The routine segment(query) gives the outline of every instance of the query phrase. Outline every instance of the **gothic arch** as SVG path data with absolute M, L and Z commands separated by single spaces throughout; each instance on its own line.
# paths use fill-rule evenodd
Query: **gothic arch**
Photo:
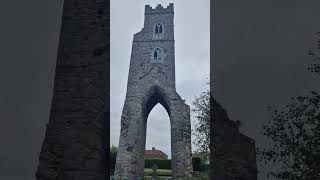
M 163 89 L 158 86 L 154 86 L 150 88 L 150 89 L 146 94 L 142 101 L 143 111 L 142 111 L 144 119 L 147 120 L 148 116 L 153 108 L 159 103 L 165 108 L 170 118 L 170 103 Z

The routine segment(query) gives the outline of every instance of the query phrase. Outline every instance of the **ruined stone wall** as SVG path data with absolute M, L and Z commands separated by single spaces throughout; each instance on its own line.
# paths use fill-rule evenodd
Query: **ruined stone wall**
M 95 0 L 91 1 L 83 0 L 64 0 L 63 12 L 58 51 L 55 74 L 54 89 L 49 120 L 46 131 L 39 159 L 39 163 L 36 175 L 37 180 L 69 180 L 73 179 L 80 180 L 104 180 L 107 178 L 106 153 L 106 120 L 105 116 L 106 112 L 107 94 L 107 76 L 106 72 L 108 67 L 107 45 L 107 36 L 109 36 L 109 31 L 107 28 L 107 6 L 110 2 L 106 0 Z
M 239 124 L 236 122 L 229 119 L 227 114 L 225 110 L 217 103 L 218 102 L 211 97 L 211 105 L 212 119 L 213 127 L 211 131 L 212 152 L 212 156 L 210 160 L 212 164 L 212 169 L 211 176 L 213 180 L 218 180 L 222 179 L 227 180 L 232 180 L 236 179 L 241 180 L 257 180 L 256 150 L 254 140 L 244 135 L 239 132 Z

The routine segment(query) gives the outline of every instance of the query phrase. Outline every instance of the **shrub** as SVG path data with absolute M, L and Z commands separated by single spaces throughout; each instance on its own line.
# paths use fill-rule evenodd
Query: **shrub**
M 118 148 L 113 145 L 112 146 L 110 149 L 109 155 L 110 161 L 110 172 L 113 176 L 114 173 L 116 161 L 117 153 Z
M 157 172 L 157 176 L 161 176 L 170 177 L 172 173 L 172 171 L 167 169 L 158 169 Z M 144 171 L 144 175 L 147 176 L 152 176 L 153 170 L 151 169 L 145 169 Z
M 150 170 L 155 163 L 158 167 L 158 169 L 171 169 L 171 160 L 169 159 L 145 159 L 145 168 L 150 168 Z
M 192 159 L 193 171 L 202 171 L 202 165 L 201 158 L 199 157 L 193 157 Z

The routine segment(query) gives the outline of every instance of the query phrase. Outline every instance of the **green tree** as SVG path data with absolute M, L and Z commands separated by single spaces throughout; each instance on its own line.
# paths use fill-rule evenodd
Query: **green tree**
M 110 168 L 111 174 L 114 174 L 115 166 L 116 162 L 117 152 L 118 148 L 116 146 L 112 145 L 110 149 Z
M 197 149 L 199 152 L 204 154 L 204 158 L 207 160 L 209 157 L 209 153 L 210 153 L 209 149 L 210 137 L 210 122 L 209 124 L 210 118 L 210 91 L 208 90 L 204 92 L 203 92 L 198 96 L 197 96 L 193 102 L 193 106 L 192 111 L 196 119 L 195 124 L 195 128 L 193 132 L 195 136 L 194 144 L 199 148 Z
M 193 167 L 193 171 L 201 171 L 202 170 L 201 167 L 202 164 L 201 159 L 200 157 L 193 157 L 192 160 Z
M 263 128 L 262 134 L 272 141 L 272 146 L 259 150 L 261 160 L 266 164 L 270 162 L 278 163 L 282 166 L 278 170 L 270 171 L 268 174 L 274 177 L 285 179 L 297 179 L 301 180 L 308 179 L 320 179 L 320 107 L 320 94 L 314 91 L 312 91 L 310 95 L 295 97 L 297 98 L 292 98 L 292 102 L 286 105 L 283 109 L 279 110 L 269 107 L 269 109 L 272 113 L 272 118 Z
M 316 91 L 311 91 L 309 95 L 294 97 L 291 102 L 284 107 L 278 110 L 270 106 L 268 108 L 272 114 L 272 118 L 262 128 L 262 134 L 271 140 L 271 146 L 266 148 L 258 149 L 259 158 L 264 164 L 275 163 L 280 164 L 279 168 L 268 172 L 267 174 L 277 178 L 294 180 L 296 179 L 303 180 L 320 179 L 320 94 Z M 320 33 L 318 33 L 319 37 L 317 50 L 309 50 L 308 54 L 313 57 L 313 62 L 308 66 L 308 70 L 316 75 L 320 75 L 320 56 L 316 51 L 320 50 Z

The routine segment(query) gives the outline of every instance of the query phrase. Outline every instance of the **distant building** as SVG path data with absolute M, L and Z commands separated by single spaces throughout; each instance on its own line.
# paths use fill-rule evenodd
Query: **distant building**
M 160 159 L 168 159 L 168 155 L 167 155 L 163 152 L 160 150 L 156 150 L 154 146 L 152 149 L 153 150 L 145 150 L 144 158 L 147 159 L 155 158 Z

